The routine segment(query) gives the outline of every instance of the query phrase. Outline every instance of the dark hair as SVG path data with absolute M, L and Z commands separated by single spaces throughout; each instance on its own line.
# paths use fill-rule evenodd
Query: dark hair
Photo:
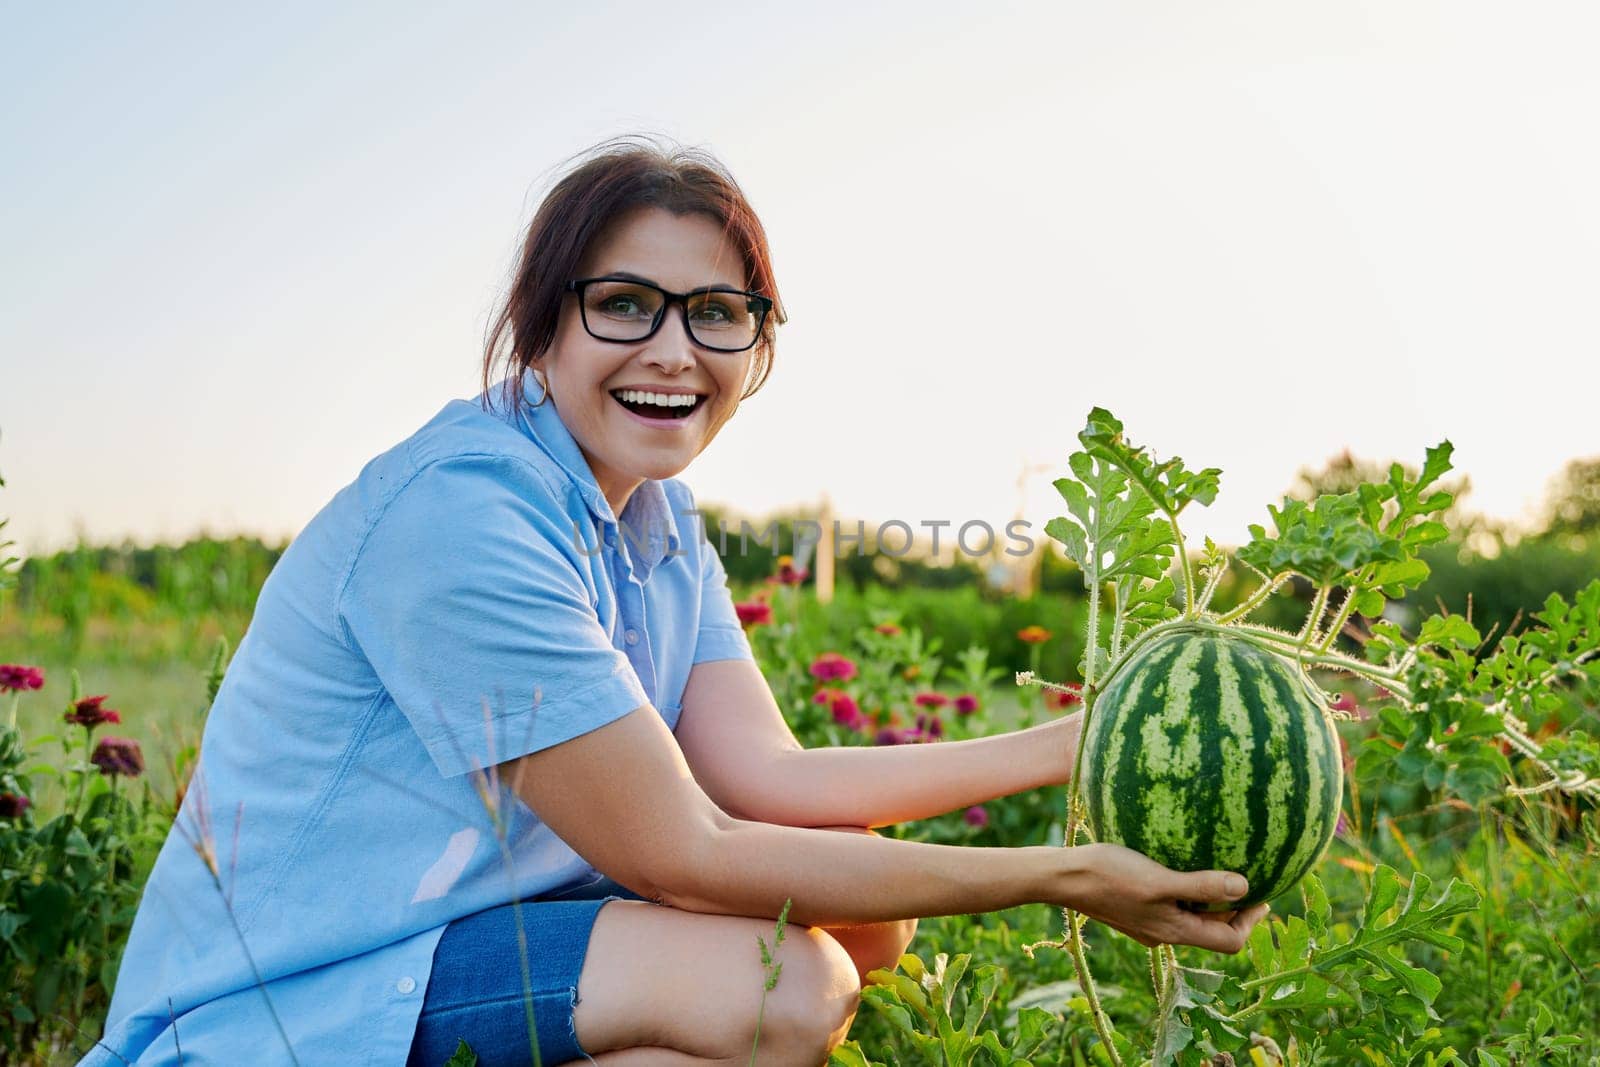
M 523 373 L 545 355 L 554 340 L 566 283 L 573 277 L 593 241 L 620 215 L 639 206 L 656 206 L 679 215 L 701 213 L 718 221 L 744 261 L 746 287 L 775 301 L 755 348 L 751 374 L 741 400 L 755 394 L 771 371 L 776 326 L 786 319 L 776 288 L 766 236 L 758 217 L 726 168 L 713 156 L 699 149 L 659 144 L 643 137 L 627 137 L 603 143 L 577 156 L 578 162 L 547 194 L 528 226 L 519 264 L 508 294 L 486 337 L 482 381 L 487 394 L 497 366 L 504 360 L 509 371 L 512 407 L 521 406 Z

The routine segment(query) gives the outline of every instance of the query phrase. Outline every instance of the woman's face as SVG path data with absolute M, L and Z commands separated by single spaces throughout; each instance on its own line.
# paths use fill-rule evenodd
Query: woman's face
M 563 300 L 554 343 L 539 364 L 554 403 L 616 515 L 642 480 L 675 477 L 707 446 L 736 409 L 749 372 L 753 349 L 735 353 L 714 351 L 697 345 L 687 334 L 680 304 L 668 307 L 658 331 L 642 342 L 618 343 L 599 340 L 585 331 L 575 293 Z M 623 215 L 594 243 L 577 273 L 579 278 L 631 275 L 675 293 L 715 285 L 744 289 L 746 285 L 743 260 L 724 235 L 721 222 L 702 214 L 679 215 L 648 206 Z M 622 390 L 699 396 L 698 402 L 685 418 L 655 419 L 630 411 L 616 395 Z

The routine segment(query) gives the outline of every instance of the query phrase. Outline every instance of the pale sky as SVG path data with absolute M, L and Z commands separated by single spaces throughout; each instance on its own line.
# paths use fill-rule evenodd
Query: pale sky
M 702 501 L 753 514 L 830 498 L 840 513 L 874 519 L 1006 522 L 1018 508 L 1037 527 L 1062 510 L 1051 488 L 1090 406 L 1112 408 L 1139 442 L 1224 471 L 1222 497 L 1185 530 L 1237 544 L 1295 478 L 1339 451 L 1412 461 L 1445 436 L 1474 486 L 1468 507 L 1505 519 L 1525 519 L 1566 459 L 1600 453 L 1600 8 L 1588 3 L 1219 3 L 344 5 L 0 5 L 0 498 L 11 536 L 36 552 L 73 538 L 175 540 L 203 530 L 291 536 L 371 458 L 424 424 L 448 399 L 475 395 L 483 330 L 513 263 L 518 236 L 558 163 L 617 132 L 654 131 L 716 152 L 763 215 L 790 318 L 770 381 L 683 475 Z

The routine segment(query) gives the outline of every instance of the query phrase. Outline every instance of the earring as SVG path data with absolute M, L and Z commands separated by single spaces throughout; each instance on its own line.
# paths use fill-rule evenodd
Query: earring
M 542 406 L 549 397 L 549 390 L 546 378 L 535 371 L 534 376 L 541 386 L 542 394 L 539 401 L 529 406 L 535 408 Z

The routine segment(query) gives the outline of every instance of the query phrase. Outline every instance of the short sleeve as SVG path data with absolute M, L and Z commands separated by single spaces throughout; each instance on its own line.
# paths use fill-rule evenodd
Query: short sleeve
M 714 547 L 706 537 L 699 537 L 697 542 L 701 550 L 701 589 L 700 622 L 692 663 L 734 659 L 754 660 L 748 639 L 737 615 L 724 567 Z
M 451 777 L 557 744 L 609 723 L 650 702 L 634 670 L 602 628 L 580 569 L 581 551 L 567 519 L 534 467 L 511 456 L 463 456 L 437 461 L 421 469 L 384 507 L 359 548 L 338 601 L 341 624 L 421 740 L 442 776 Z

